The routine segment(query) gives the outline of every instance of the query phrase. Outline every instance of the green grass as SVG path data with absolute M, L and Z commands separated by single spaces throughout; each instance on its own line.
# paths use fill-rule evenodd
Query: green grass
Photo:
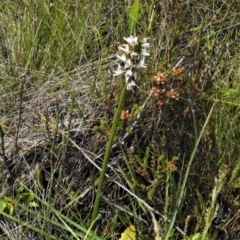
M 240 16 L 238 0 L 224 1 L 158 1 L 152 0 L 136 2 L 130 9 L 131 1 L 53 1 L 13 1 L 7 0 L 0 3 L 0 163 L 1 176 L 0 219 L 0 239 L 11 239 L 120 239 L 122 234 L 130 225 L 134 225 L 138 239 L 239 239 L 239 169 L 240 164 L 239 151 L 240 136 L 239 123 L 240 77 L 239 56 Z M 114 56 L 124 37 L 128 37 L 133 30 L 140 38 L 149 37 L 151 56 L 147 58 L 148 69 L 139 74 L 137 82 L 139 88 L 133 93 L 128 90 L 124 107 L 132 115 L 125 121 L 119 121 L 111 150 L 105 178 L 96 222 L 91 221 L 94 203 L 107 142 L 110 135 L 114 117 L 118 114 L 117 109 L 123 85 L 122 79 L 110 77 L 116 68 Z M 165 78 L 164 84 L 157 84 L 154 76 L 161 72 Z

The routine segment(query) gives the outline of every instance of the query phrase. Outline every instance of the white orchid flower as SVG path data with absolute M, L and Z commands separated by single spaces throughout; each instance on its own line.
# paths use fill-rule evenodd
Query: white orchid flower
M 136 82 L 132 81 L 131 82 L 127 84 L 127 90 L 129 90 L 134 91 L 134 87 L 139 87 L 134 83 Z
M 117 58 L 121 61 L 125 63 L 127 60 L 126 55 L 124 54 L 122 55 L 116 55 Z
M 113 77 L 119 76 L 123 74 L 125 72 L 119 64 L 118 65 L 118 66 L 117 70 L 113 72 Z
M 125 69 L 131 68 L 133 64 L 131 60 L 132 59 L 127 59 L 129 60 L 125 61 L 124 68 Z
M 119 46 L 119 50 L 120 50 L 125 53 L 127 54 L 131 53 L 130 49 L 129 48 L 129 44 L 121 44 L 123 45 Z
M 150 47 L 150 43 L 147 42 L 149 38 L 143 38 L 141 41 L 141 46 L 142 48 L 146 48 Z
M 140 55 L 136 52 L 131 52 L 130 54 L 131 58 L 138 58 L 139 56 Z
M 127 38 L 123 37 L 126 42 L 131 46 L 133 47 L 138 44 L 138 37 L 131 36 Z
M 146 56 L 150 56 L 150 53 L 144 48 L 142 48 L 141 51 L 140 55 L 144 57 Z
M 145 57 L 141 57 L 141 58 L 138 63 L 136 67 L 138 69 L 142 68 L 146 68 L 147 66 L 145 64 Z
M 131 69 L 129 70 L 127 70 L 125 74 L 125 77 L 127 83 L 128 81 L 133 75 L 133 73 Z

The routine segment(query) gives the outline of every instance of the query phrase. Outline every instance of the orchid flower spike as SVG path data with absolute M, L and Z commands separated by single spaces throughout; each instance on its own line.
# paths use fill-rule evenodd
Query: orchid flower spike
M 149 54 L 148 49 L 150 47 L 150 43 L 148 42 L 148 38 L 144 38 L 140 41 L 139 42 L 138 37 L 132 36 L 128 36 L 130 37 L 124 37 L 124 39 L 126 43 L 119 46 L 118 49 L 118 54 L 116 54 L 118 67 L 117 68 L 113 73 L 114 78 L 115 77 L 119 76 L 124 75 L 127 86 L 127 90 L 135 91 L 134 90 L 134 88 L 138 87 L 136 84 L 137 77 L 137 73 L 140 69 L 147 68 L 147 66 L 145 62 L 146 57 L 150 56 L 150 52 Z

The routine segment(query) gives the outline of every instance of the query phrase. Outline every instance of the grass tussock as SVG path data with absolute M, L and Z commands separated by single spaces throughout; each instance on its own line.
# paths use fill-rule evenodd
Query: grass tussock
M 239 55 L 240 14 L 238 1 L 208 0 L 203 2 L 195 1 L 98 1 L 14 1 L 7 0 L 0 3 L 0 168 L 2 175 L 0 182 L 1 189 L 0 206 L 0 239 L 122 239 L 127 232 L 135 239 L 240 239 L 239 216 L 240 160 L 239 145 L 240 137 L 239 122 L 240 78 Z M 146 37 L 150 43 L 150 56 L 146 57 L 147 68 L 141 69 L 137 76 L 135 91 L 127 91 L 123 110 L 120 115 L 118 106 L 124 81 L 119 77 L 112 77 L 117 67 L 115 54 L 125 38 L 133 33 L 140 38 Z M 119 114 L 107 169 L 97 219 L 90 221 L 107 143 L 111 135 L 113 119 Z

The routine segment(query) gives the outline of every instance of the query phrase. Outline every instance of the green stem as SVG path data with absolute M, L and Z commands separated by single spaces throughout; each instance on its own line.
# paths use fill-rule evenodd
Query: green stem
M 102 166 L 99 180 L 98 187 L 94 204 L 93 209 L 91 221 L 93 223 L 95 219 L 96 220 L 99 208 L 103 186 L 105 178 L 105 175 L 109 159 L 113 143 L 114 139 L 116 133 L 119 120 L 121 115 L 125 100 L 126 96 L 127 89 L 126 88 L 126 83 L 125 83 L 123 88 L 121 94 L 118 106 L 117 112 L 115 116 L 111 130 L 111 131 L 106 147 L 104 158 Z

